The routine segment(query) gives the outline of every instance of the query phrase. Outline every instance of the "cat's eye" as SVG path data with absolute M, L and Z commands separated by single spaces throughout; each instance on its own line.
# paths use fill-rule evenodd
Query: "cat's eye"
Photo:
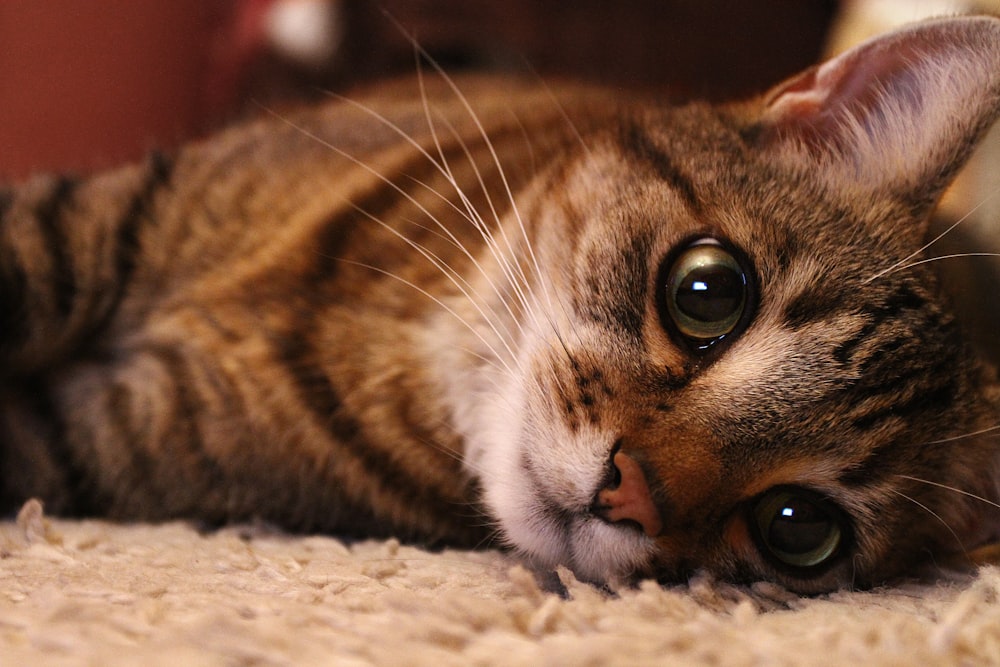
M 737 330 L 741 324 L 745 324 L 750 306 L 750 279 L 744 265 L 734 254 L 715 239 L 705 237 L 689 245 L 671 259 L 661 272 L 661 317 L 670 328 L 699 350 L 704 350 Z
M 762 553 L 768 560 L 782 567 L 798 570 L 808 570 L 829 564 L 844 551 L 850 529 L 843 513 L 830 501 L 817 493 L 796 487 L 775 487 L 757 499 L 751 508 L 750 517 L 751 530 Z

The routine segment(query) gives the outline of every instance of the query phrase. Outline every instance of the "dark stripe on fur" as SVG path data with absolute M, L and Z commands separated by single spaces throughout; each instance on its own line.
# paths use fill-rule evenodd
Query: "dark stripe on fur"
M 901 402 L 894 402 L 883 407 L 872 411 L 853 420 L 854 426 L 861 430 L 869 430 L 879 423 L 888 419 L 894 418 L 909 422 L 922 415 L 938 413 L 951 407 L 957 396 L 957 389 L 954 383 L 950 381 L 931 389 L 919 388 L 908 400 Z
M 35 212 L 38 227 L 52 260 L 52 294 L 57 316 L 63 320 L 67 320 L 75 304 L 78 288 L 72 253 L 64 228 L 64 215 L 72 200 L 79 183 L 78 179 L 64 176 L 56 181 L 49 196 L 36 207 Z
M 27 307 L 25 302 L 28 279 L 24 266 L 3 243 L 2 227 L 0 227 L 0 354 L 12 352 L 22 346 L 29 336 L 29 323 L 27 315 Z M 0 365 L 0 378 L 9 370 Z
M 124 296 L 130 279 L 135 269 L 140 250 L 139 233 L 143 223 L 150 220 L 148 213 L 157 191 L 169 183 L 174 165 L 171 159 L 160 153 L 153 153 L 148 160 L 148 175 L 142 188 L 136 193 L 117 226 L 116 270 L 118 290 L 115 302 L 116 307 Z
M 649 167 L 677 193 L 693 211 L 700 211 L 702 207 L 695 188 L 690 178 L 677 167 L 670 156 L 663 152 L 646 133 L 644 129 L 635 123 L 624 123 L 620 133 L 620 144 L 627 154 Z
M 922 308 L 926 305 L 926 301 L 914 292 L 910 286 L 904 283 L 890 297 L 880 304 L 863 312 L 872 318 L 856 335 L 840 344 L 834 351 L 834 358 L 841 363 L 845 364 L 851 361 L 856 350 L 861 344 L 875 334 L 876 329 L 889 319 L 899 317 L 904 310 L 917 310 Z
M 92 335 L 100 335 L 114 316 L 118 307 L 127 294 L 131 278 L 141 255 L 140 231 L 145 223 L 155 223 L 155 218 L 149 214 L 157 192 L 169 184 L 173 172 L 174 164 L 173 159 L 155 151 L 147 160 L 147 174 L 142 186 L 134 193 L 130 202 L 116 225 L 115 268 L 114 294 L 103 313 L 93 314 L 96 319 L 91 326 Z
M 60 468 L 64 477 L 64 484 L 70 504 L 59 511 L 70 516 L 98 516 L 106 514 L 110 505 L 108 499 L 101 494 L 93 479 L 87 472 L 87 467 L 80 459 L 82 451 L 69 440 L 71 430 L 49 388 L 43 380 L 26 380 L 20 388 L 34 417 L 49 428 L 45 439 L 50 459 Z
M 649 235 L 637 235 L 632 237 L 628 246 L 621 249 L 618 265 L 618 285 L 612 299 L 603 306 L 621 331 L 637 340 L 641 340 L 644 323 L 649 279 L 649 258 L 652 252 L 653 240 Z
M 823 320 L 838 312 L 842 311 L 857 302 L 837 289 L 833 288 L 828 284 L 813 284 L 796 296 L 786 307 L 783 315 L 785 323 L 794 330 L 815 322 Z M 853 342 L 854 347 L 861 340 Z
M 292 335 L 283 338 L 280 347 L 281 360 L 292 375 L 301 400 L 307 405 L 319 424 L 325 427 L 339 446 L 364 467 L 366 479 L 376 480 L 379 488 L 407 502 L 426 507 L 435 516 L 444 521 L 456 516 L 458 506 L 455 502 L 443 497 L 424 480 L 415 479 L 415 472 L 401 467 L 392 460 L 387 451 L 367 439 L 361 424 L 345 410 L 335 388 L 318 363 L 316 351 L 303 335 Z
M 173 411 L 171 422 L 176 427 L 170 432 L 173 439 L 166 448 L 167 451 L 182 450 L 188 455 L 183 459 L 194 462 L 201 481 L 204 485 L 203 492 L 209 492 L 223 488 L 226 475 L 214 458 L 208 452 L 200 425 L 200 418 L 205 411 L 203 403 L 197 395 L 197 384 L 192 377 L 188 367 L 188 362 L 177 348 L 168 346 L 153 346 L 145 350 L 162 364 L 171 379 L 173 392 L 169 397 Z M 140 435 L 133 428 L 132 437 L 125 441 L 127 446 L 134 448 L 142 447 L 145 443 L 136 441 L 135 436 Z M 204 503 L 201 507 L 209 507 L 211 503 Z M 209 520 L 213 517 L 202 517 Z

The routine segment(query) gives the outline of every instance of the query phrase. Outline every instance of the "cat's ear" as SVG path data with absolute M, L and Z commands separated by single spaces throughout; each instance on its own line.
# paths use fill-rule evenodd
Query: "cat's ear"
M 802 163 L 804 167 L 834 181 L 833 186 L 862 194 L 904 197 L 916 203 L 933 203 L 969 154 L 976 141 L 1000 114 L 1000 20 L 986 17 L 967 17 L 930 21 L 878 37 L 779 85 L 766 98 L 755 136 L 766 148 L 776 149 L 783 158 Z

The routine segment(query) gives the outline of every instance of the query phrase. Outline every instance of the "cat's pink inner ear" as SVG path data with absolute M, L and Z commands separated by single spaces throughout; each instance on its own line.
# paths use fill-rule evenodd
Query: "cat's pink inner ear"
M 779 86 L 776 90 L 772 91 L 767 104 L 769 112 L 774 119 L 807 119 L 816 116 L 823 107 L 826 100 L 826 91 L 817 88 L 818 65 L 806 71 Z
M 767 98 L 764 119 L 781 137 L 795 136 L 811 147 L 842 147 L 852 132 L 861 128 L 872 129 L 872 123 L 892 122 L 884 115 L 901 105 L 912 108 L 921 104 L 922 98 L 918 77 L 922 59 L 930 58 L 937 47 L 930 34 L 915 33 L 907 36 L 897 35 L 886 39 L 869 43 L 804 72 L 776 87 Z
M 810 168 L 820 166 L 824 177 L 836 184 L 866 191 L 899 192 L 924 192 L 929 202 L 966 158 L 971 145 L 1000 114 L 1000 20 L 995 18 L 967 17 L 925 22 L 870 41 L 780 84 L 765 98 L 754 136 L 762 148 L 777 148 L 781 157 Z

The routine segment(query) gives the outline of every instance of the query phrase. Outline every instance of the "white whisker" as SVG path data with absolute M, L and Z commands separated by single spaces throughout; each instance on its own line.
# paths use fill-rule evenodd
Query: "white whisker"
M 562 338 L 555 323 L 550 317 L 553 310 L 552 297 L 513 192 L 508 178 L 494 146 L 481 120 L 469 101 L 456 83 L 433 57 L 429 54 L 400 22 L 387 12 L 382 12 L 409 41 L 417 56 L 417 75 L 428 124 L 446 171 L 452 173 L 444 157 L 427 102 L 420 57 L 430 64 L 456 97 L 477 129 L 495 165 L 515 219 L 547 306 L 545 311 L 549 326 L 562 343 Z M 528 291 L 534 296 L 533 284 L 524 273 L 505 228 L 501 222 L 488 190 L 482 182 L 479 170 L 468 151 L 464 149 L 480 183 L 497 224 L 500 235 L 514 260 L 513 268 L 502 252 L 491 251 L 500 264 L 509 268 L 504 270 L 511 286 L 515 291 L 528 316 L 537 321 L 536 312 L 520 287 L 520 282 L 515 278 L 520 277 Z M 545 86 L 555 105 L 568 123 L 589 157 L 590 151 L 578 129 L 550 89 Z M 459 195 L 477 218 L 482 219 L 459 190 Z M 464 148 L 466 144 L 446 119 L 446 123 Z M 489 232 L 484 223 L 480 228 L 487 236 Z M 492 244 L 486 238 L 491 248 L 496 248 L 495 240 Z M 560 306 L 565 313 L 565 304 L 560 302 Z
M 942 517 L 926 506 L 915 499 L 895 489 L 890 489 L 891 492 L 918 506 L 939 521 L 948 531 L 953 537 L 958 544 L 963 553 L 967 553 L 964 544 L 958 535 Z
M 492 211 L 501 235 L 504 239 L 509 251 L 509 256 L 505 254 L 487 225 L 483 222 L 479 229 L 492 255 L 497 262 L 507 281 L 525 312 L 535 320 L 534 311 L 522 285 L 530 289 L 530 284 L 521 266 L 516 260 L 516 254 L 505 233 L 498 214 L 494 207 L 487 187 L 480 171 L 466 145 L 455 129 L 447 120 L 442 120 L 461 145 L 471 167 Z M 514 257 L 513 261 L 508 257 Z
M 964 215 L 951 225 L 931 240 L 918 249 L 892 265 L 878 272 L 863 282 L 863 284 L 868 284 L 890 273 L 922 263 L 907 264 L 910 260 L 924 252 L 959 226 L 965 222 L 975 213 L 992 199 L 1000 194 L 1000 190 L 996 190 L 985 197 L 980 202 Z
M 374 271 L 393 279 L 397 280 L 430 299 L 459 321 L 464 326 L 489 349 L 503 366 L 503 370 L 513 375 L 514 371 L 507 363 L 504 358 L 482 334 L 475 327 L 439 298 L 412 282 L 385 269 L 361 262 L 339 258 L 331 258 L 338 261 Z M 501 338 L 501 342 L 512 360 L 517 358 L 505 340 Z
M 995 433 L 1000 436 L 1000 425 L 997 425 L 977 431 L 929 442 L 925 444 L 941 444 L 978 436 L 988 433 Z
M 424 147 L 395 123 L 374 109 L 344 96 L 331 92 L 326 95 L 352 106 L 368 114 L 393 131 L 428 160 L 453 188 L 465 206 L 466 211 L 462 211 L 453 201 L 425 183 L 411 177 L 411 180 L 421 185 L 438 197 L 458 214 L 472 224 L 488 241 L 488 232 L 484 230 L 484 223 L 459 185 L 448 163 L 434 127 L 430 120 L 422 77 L 419 75 L 421 94 L 428 119 L 428 126 L 440 160 L 435 159 Z M 521 325 L 499 289 L 474 255 L 455 237 L 454 233 L 433 217 L 436 224 L 461 252 L 471 260 L 479 273 L 485 277 L 519 329 Z M 468 151 L 462 143 L 463 151 L 468 155 Z
M 444 124 L 463 151 L 491 211 L 497 227 L 509 253 L 504 253 L 490 229 L 464 192 L 460 189 L 443 152 L 426 96 L 423 71 L 417 58 L 417 74 L 428 127 L 438 148 L 441 161 L 469 213 L 468 219 L 475 217 L 480 223 L 475 225 L 525 313 L 540 328 L 536 311 L 524 288 L 533 296 L 534 290 L 521 265 L 516 259 L 517 255 L 501 221 L 488 187 L 477 164 L 460 133 L 446 117 L 438 114 L 438 121 Z M 499 174 L 506 184 L 502 165 L 484 128 L 475 113 L 453 81 L 431 60 L 439 73 L 463 103 L 469 115 L 475 123 L 493 158 Z M 518 213 L 516 204 L 508 186 L 507 192 L 526 245 L 534 260 L 537 274 L 541 278 L 541 273 L 522 219 Z M 546 317 L 549 325 L 561 342 L 563 338 L 546 310 Z M 413 46 L 419 56 L 423 51 L 414 41 Z M 523 132 L 524 127 L 519 118 L 513 114 Z M 552 305 L 547 289 L 546 300 Z M 505 306 L 512 315 L 509 305 L 504 301 Z
M 380 219 L 352 203 L 348 203 L 351 207 L 406 243 L 424 257 L 447 278 L 466 298 L 481 316 L 489 327 L 505 345 L 509 352 L 511 348 L 506 344 L 510 333 L 504 326 L 504 333 L 498 329 L 494 321 L 495 317 L 490 317 L 479 304 L 483 300 L 481 296 L 475 289 L 460 273 L 449 265 L 435 253 L 411 239 Z
M 478 115 L 473 108 L 468 99 L 454 81 L 444 70 L 441 66 L 394 17 L 386 13 L 387 18 L 395 24 L 400 33 L 404 35 L 422 57 L 434 68 L 462 105 L 479 132 L 496 166 L 507 197 L 510 202 L 513 214 L 518 223 L 522 235 L 526 242 L 527 250 L 544 293 L 550 312 L 552 308 L 551 299 L 536 255 L 530 242 L 524 222 L 516 203 L 510 184 L 498 155 Z
M 420 59 L 422 51 L 416 43 L 412 41 L 417 57 L 416 65 L 418 82 L 427 126 L 440 157 L 440 164 L 467 212 L 464 216 L 479 233 L 491 255 L 503 273 L 508 283 L 527 313 L 533 316 L 533 312 L 520 287 L 522 281 L 527 284 L 527 279 L 516 260 L 517 272 L 511 270 L 511 262 L 496 242 L 495 236 L 480 213 L 460 186 L 444 153 L 428 101 Z M 444 123 L 463 152 L 475 175 L 501 235 L 507 240 L 503 225 L 477 164 L 463 138 L 447 118 L 439 114 L 438 120 Z M 522 334 L 523 327 L 499 287 L 485 271 L 481 270 L 482 275 L 486 278 Z M 488 138 L 481 124 L 475 119 L 481 134 L 492 154 L 496 157 Z M 517 257 L 508 240 L 507 245 L 511 257 Z M 502 173 L 502 168 L 497 161 L 498 170 Z M 453 203 L 449 202 L 453 207 L 458 208 Z
M 517 254 L 503 226 L 481 173 L 462 138 L 452 124 L 445 118 L 439 118 L 440 122 L 444 123 L 458 143 L 462 146 L 474 174 L 496 220 L 499 231 L 513 261 L 509 259 L 484 223 L 482 227 L 483 237 L 527 316 L 532 320 L 537 329 L 543 329 L 534 304 L 537 299 L 534 289 L 523 268 L 516 258 Z M 561 334 L 551 315 L 552 302 L 546 289 L 545 293 L 549 307 L 544 312 L 544 317 L 548 326 L 559 341 L 569 358 L 569 354 Z M 521 223 L 522 236 L 526 247 L 531 251 L 532 244 Z M 565 316 L 565 305 L 562 300 L 557 301 Z M 536 271 L 539 275 L 539 282 L 543 282 L 536 263 Z M 519 127 L 523 127 L 518 118 Z
M 424 206 L 402 188 L 369 165 L 303 127 L 276 112 L 268 109 L 268 113 L 327 148 L 355 164 L 377 178 L 402 196 L 426 216 L 437 224 L 439 228 L 450 234 L 446 226 L 442 223 Z M 516 358 L 509 343 L 496 329 L 490 318 L 483 313 L 479 305 L 474 303 L 475 307 L 479 310 L 489 325 L 496 332 L 511 358 Z M 488 280 L 489 276 L 470 253 L 460 243 L 457 238 L 452 237 L 453 241 L 461 248 Z M 383 222 L 375 220 L 381 224 L 405 241 L 409 241 L 406 237 Z M 356 209 L 374 219 L 365 211 L 356 207 Z M 502 295 L 495 285 L 494 289 L 502 299 Z M 454 281 L 450 275 L 445 273 Z
M 961 489 L 940 483 L 929 480 L 901 474 L 897 474 L 896 477 L 936 487 L 950 491 L 970 498 L 981 502 L 996 508 L 1000 509 L 1000 504 L 983 497 Z
M 932 262 L 947 259 L 978 257 L 1000 257 L 1000 253 L 986 252 L 972 252 L 968 253 L 958 253 L 927 258 L 909 263 L 896 266 L 890 273 L 905 270 L 913 267 Z M 887 273 L 883 273 L 880 275 L 887 275 Z

